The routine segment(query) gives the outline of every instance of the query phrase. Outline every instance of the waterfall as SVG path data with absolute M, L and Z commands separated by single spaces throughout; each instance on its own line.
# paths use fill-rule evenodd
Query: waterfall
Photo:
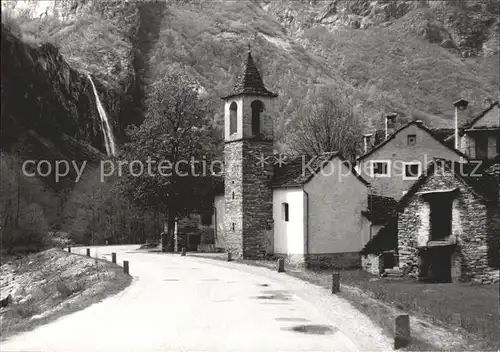
M 90 74 L 86 74 L 92 86 L 96 101 L 97 108 L 100 120 L 101 130 L 104 136 L 104 140 L 105 144 L 106 152 L 108 156 L 114 156 L 116 152 L 115 140 L 114 139 L 113 132 L 110 125 L 108 117 L 104 108 L 101 102 L 96 88 Z

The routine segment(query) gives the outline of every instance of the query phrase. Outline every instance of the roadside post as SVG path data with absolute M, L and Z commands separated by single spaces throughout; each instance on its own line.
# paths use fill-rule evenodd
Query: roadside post
M 277 261 L 277 271 L 280 272 L 285 272 L 284 260 L 283 258 L 279 258 Z
M 338 293 L 340 290 L 340 273 L 335 271 L 332 274 L 332 294 Z
M 123 261 L 123 271 L 125 274 L 129 274 L 129 261 Z
M 116 253 L 114 252 L 111 253 L 112 259 L 112 263 L 115 263 L 116 265 Z
M 90 252 L 90 248 L 87 248 L 86 250 L 86 254 L 89 258 L 91 256 Z
M 410 328 L 410 320 L 408 314 L 402 314 L 395 317 L 394 336 L 394 348 L 397 349 L 408 346 L 410 342 L 411 337 Z

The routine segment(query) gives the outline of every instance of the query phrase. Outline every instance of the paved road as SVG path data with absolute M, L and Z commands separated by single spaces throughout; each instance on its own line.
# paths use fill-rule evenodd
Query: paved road
M 95 351 L 129 351 L 133 352 L 162 351 L 249 351 L 253 352 L 276 351 L 384 351 L 392 349 L 388 339 L 382 336 L 381 330 L 373 325 L 371 321 L 340 298 L 333 296 L 323 289 L 268 269 L 192 257 L 182 257 L 176 254 L 147 253 L 135 251 L 138 246 L 107 247 L 92 248 L 92 256 L 109 256 L 112 251 L 117 252 L 119 264 L 124 259 L 130 261 L 130 273 L 135 277 L 132 285 L 120 293 L 86 309 L 69 315 L 29 332 L 15 336 L 1 345 L 1 351 L 44 351 L 48 352 Z

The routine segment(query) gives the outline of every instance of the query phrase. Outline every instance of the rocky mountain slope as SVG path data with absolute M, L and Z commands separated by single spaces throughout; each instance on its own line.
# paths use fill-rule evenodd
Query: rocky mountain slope
M 0 146 L 2 150 L 13 151 L 33 160 L 54 160 L 97 161 L 104 156 L 97 148 L 102 148 L 102 139 L 95 98 L 89 80 L 86 76 L 70 67 L 60 54 L 57 48 L 48 42 L 37 47 L 32 47 L 22 42 L 2 23 L 2 42 L 1 139 Z
M 450 127 L 453 114 L 453 101 L 464 96 L 470 101 L 472 114 L 477 113 L 491 101 L 498 99 L 498 40 L 499 36 L 498 3 L 492 0 L 474 1 L 395 1 L 343 0 L 317 1 L 272 0 L 222 1 L 202 0 L 194 2 L 183 0 L 170 1 L 116 2 L 64 0 L 60 1 L 42 1 L 27 9 L 21 1 L 9 3 L 9 11 L 23 40 L 35 45 L 47 41 L 54 44 L 69 65 L 79 71 L 90 71 L 99 81 L 117 133 L 130 123 L 140 123 L 144 115 L 144 91 L 160 77 L 172 70 L 183 70 L 198 82 L 217 105 L 219 120 L 222 112 L 219 97 L 230 90 L 249 44 L 269 89 L 278 93 L 276 116 L 277 137 L 284 143 L 296 120 L 308 112 L 303 108 L 308 99 L 322 89 L 337 87 L 348 92 L 352 99 L 354 109 L 362 116 L 367 129 L 379 127 L 386 112 L 397 112 L 403 119 L 420 118 L 433 127 Z
M 267 1 L 179 3 L 167 7 L 151 65 L 154 76 L 165 74 L 171 66 L 177 65 L 188 71 L 214 96 L 220 96 L 231 86 L 247 43 L 251 43 L 269 89 L 279 92 L 277 126 L 282 135 L 291 130 L 291 122 L 308 112 L 301 109 L 305 101 L 320 89 L 329 86 L 337 86 L 349 92 L 356 108 L 369 126 L 380 126 L 384 112 L 393 111 L 406 118 L 417 117 L 436 127 L 450 126 L 449 120 L 453 115 L 453 101 L 462 96 L 470 101 L 474 113 L 487 106 L 486 99 L 497 99 L 498 79 L 498 9 L 491 1 L 477 8 L 477 2 L 465 3 L 460 7 L 454 2 L 372 1 L 281 1 Z

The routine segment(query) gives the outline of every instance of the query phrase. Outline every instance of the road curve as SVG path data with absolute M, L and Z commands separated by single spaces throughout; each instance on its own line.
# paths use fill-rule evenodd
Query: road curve
M 125 260 L 130 260 L 130 272 L 135 278 L 130 287 L 116 295 L 83 310 L 69 315 L 29 332 L 14 336 L 1 344 L 0 351 L 42 351 L 46 352 L 99 351 L 133 352 L 168 351 L 247 351 L 251 352 L 280 351 L 384 351 L 392 349 L 390 342 L 370 320 L 344 300 L 330 294 L 326 290 L 283 274 L 279 274 L 268 269 L 173 254 L 147 253 L 134 250 L 139 246 L 92 247 L 92 256 L 105 257 L 110 260 L 111 252 L 117 252 L 118 264 Z M 84 253 L 82 248 L 73 251 Z

